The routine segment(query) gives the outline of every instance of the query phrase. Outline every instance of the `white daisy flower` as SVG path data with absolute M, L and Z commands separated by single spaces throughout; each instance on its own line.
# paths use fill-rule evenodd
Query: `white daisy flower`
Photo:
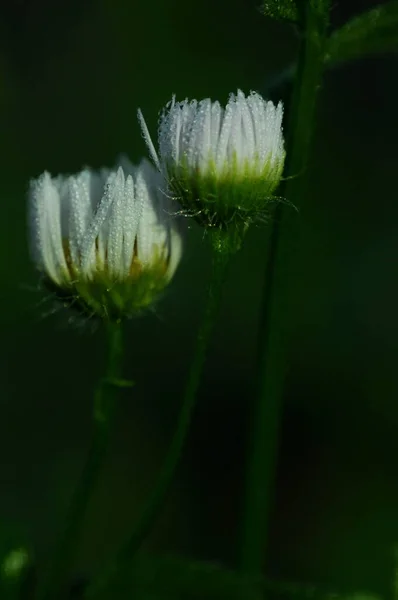
M 103 169 L 97 173 L 87 168 L 75 175 L 52 177 L 46 172 L 31 182 L 29 198 L 31 246 L 33 258 L 45 281 L 63 301 L 76 305 L 85 312 L 107 318 L 117 319 L 130 316 L 152 303 L 158 294 L 171 279 L 181 258 L 182 246 L 181 236 L 170 216 L 169 201 L 160 190 L 162 178 L 146 159 L 136 168 L 126 159 L 122 159 L 123 165 L 114 171 Z
M 285 156 L 282 128 L 283 107 L 281 102 L 276 106 L 270 101 L 265 101 L 258 93 L 252 92 L 246 97 L 239 89 L 236 95 L 231 94 L 225 108 L 209 99 L 177 102 L 173 99 L 166 107 L 160 117 L 158 131 L 158 153 L 155 149 L 141 111 L 138 114 L 144 137 L 155 165 L 166 179 L 171 190 L 175 194 L 187 213 L 193 215 L 203 224 L 221 226 L 226 225 L 237 218 L 249 223 L 262 213 L 281 179 Z

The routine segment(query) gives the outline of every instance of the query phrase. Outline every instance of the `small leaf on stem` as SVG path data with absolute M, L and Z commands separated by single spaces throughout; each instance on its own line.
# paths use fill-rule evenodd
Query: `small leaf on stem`
M 295 0 L 266 0 L 263 4 L 262 11 L 265 15 L 277 20 L 287 21 L 296 23 L 299 19 L 299 15 Z

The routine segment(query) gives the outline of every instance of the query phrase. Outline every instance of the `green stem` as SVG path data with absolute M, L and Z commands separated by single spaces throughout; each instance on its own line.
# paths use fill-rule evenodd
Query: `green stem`
M 38 598 L 45 600 L 51 600 L 61 597 L 60 591 L 67 585 L 70 571 L 77 553 L 82 532 L 87 508 L 95 488 L 107 451 L 111 426 L 113 419 L 117 389 L 119 385 L 123 352 L 122 347 L 122 332 L 120 324 L 109 322 L 107 326 L 107 340 L 108 352 L 106 372 L 105 378 L 101 379 L 95 393 L 94 401 L 93 420 L 94 429 L 89 453 L 78 485 L 72 497 L 68 511 L 63 532 L 58 541 L 48 578 L 44 583 L 38 594 Z
M 164 503 L 165 498 L 177 468 L 189 427 L 202 372 L 207 350 L 218 312 L 221 297 L 221 293 L 232 251 L 228 249 L 226 245 L 220 245 L 218 236 L 213 235 L 213 243 L 212 272 L 207 294 L 207 303 L 201 324 L 198 333 L 195 353 L 191 365 L 182 405 L 175 432 L 163 465 L 156 482 L 155 486 L 131 535 L 119 552 L 113 564 L 86 591 L 85 598 L 90 599 L 95 597 L 118 577 L 123 581 L 123 570 L 127 568 L 138 550 L 152 528 L 157 517 Z
M 261 573 L 264 563 L 277 455 L 279 427 L 281 418 L 283 389 L 286 369 L 287 310 L 285 305 L 291 295 L 287 293 L 286 271 L 290 259 L 289 252 L 293 245 L 290 231 L 283 222 L 283 207 L 281 203 L 277 208 L 270 240 L 265 272 L 261 322 L 259 327 L 257 392 L 253 412 L 247 476 L 241 564 L 246 572 Z M 307 164 L 316 116 L 316 102 L 323 69 L 323 59 L 329 12 L 329 0 L 308 0 L 303 18 L 304 34 L 302 41 L 291 110 L 291 119 L 289 125 L 290 134 L 287 145 L 287 172 L 290 177 L 286 182 L 283 195 L 292 203 L 298 207 L 305 192 L 305 178 L 303 174 Z M 284 273 L 280 274 L 282 264 Z

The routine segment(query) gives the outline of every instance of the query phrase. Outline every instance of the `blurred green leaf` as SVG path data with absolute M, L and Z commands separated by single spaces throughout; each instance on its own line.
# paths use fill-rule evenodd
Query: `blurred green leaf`
M 326 64 L 332 65 L 383 52 L 396 52 L 398 48 L 398 1 L 394 0 L 368 11 L 354 18 L 337 30 L 333 32 L 329 39 L 325 57 Z
M 299 17 L 297 8 L 295 0 L 266 0 L 263 4 L 262 10 L 265 15 L 277 20 L 280 20 L 292 22 L 297 22 Z
M 214 564 L 200 561 L 195 561 L 175 556 L 156 556 L 140 555 L 133 561 L 129 573 L 124 572 L 111 586 L 92 596 L 88 593 L 87 597 L 97 600 L 163 600 L 327 600 L 381 600 L 376 596 L 367 592 L 345 593 L 327 590 L 308 584 L 273 581 L 257 576 L 252 576 Z
M 1 575 L 2 579 L 11 580 L 19 578 L 23 570 L 25 569 L 29 562 L 29 555 L 26 548 L 22 547 L 18 547 L 11 550 L 3 559 L 1 566 Z
M 139 556 L 133 562 L 129 573 L 124 573 L 114 582 L 112 586 L 95 595 L 95 600 L 127 600 L 133 598 L 137 600 L 228 600 L 262 600 L 262 581 L 221 567 L 217 565 L 188 560 L 178 557 L 161 557 Z
M 26 544 L 21 542 L 21 536 L 17 529 L 4 528 L 1 532 L 0 539 L 0 598 L 7 600 L 20 600 L 25 597 L 25 591 L 29 591 L 29 597 L 32 588 L 31 573 L 31 554 Z

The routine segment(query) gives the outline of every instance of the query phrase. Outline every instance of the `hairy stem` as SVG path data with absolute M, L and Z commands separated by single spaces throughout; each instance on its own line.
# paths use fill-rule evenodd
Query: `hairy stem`
M 120 384 L 120 379 L 122 359 L 122 333 L 120 324 L 109 322 L 107 326 L 107 347 L 108 353 L 105 377 L 101 379 L 95 392 L 93 412 L 93 432 L 89 453 L 78 484 L 72 497 L 67 514 L 63 531 L 57 543 L 47 579 L 39 589 L 38 598 L 45 600 L 53 600 L 63 595 L 59 591 L 67 585 L 70 572 L 78 550 L 87 508 L 96 486 L 107 451 L 116 400 L 117 388 Z
M 129 538 L 116 557 L 113 563 L 86 591 L 85 598 L 94 598 L 118 578 L 123 582 L 123 571 L 129 566 L 132 559 L 151 530 L 164 504 L 165 498 L 175 474 L 187 435 L 195 402 L 207 351 L 218 312 L 223 284 L 225 280 L 231 253 L 227 248 L 214 241 L 212 263 L 212 272 L 207 294 L 207 302 L 201 324 L 198 332 L 196 347 L 189 373 L 183 400 L 176 427 L 169 449 L 152 492 Z
M 276 211 L 266 264 L 262 305 L 262 317 L 259 327 L 258 350 L 258 368 L 257 389 L 251 424 L 251 434 L 247 476 L 241 564 L 244 571 L 261 574 L 264 564 L 273 486 L 277 458 L 278 436 L 282 410 L 282 399 L 286 365 L 285 357 L 287 336 L 286 331 L 287 314 L 286 305 L 291 295 L 287 293 L 286 271 L 290 260 L 289 250 L 292 246 L 290 235 L 283 218 L 284 206 L 280 204 Z M 307 0 L 302 18 L 304 31 L 293 93 L 287 150 L 287 172 L 290 177 L 285 183 L 283 194 L 291 204 L 298 206 L 305 191 L 306 182 L 303 173 L 307 165 L 316 116 L 316 102 L 323 69 L 323 62 L 329 11 L 329 0 Z M 283 275 L 280 268 L 283 264 Z

